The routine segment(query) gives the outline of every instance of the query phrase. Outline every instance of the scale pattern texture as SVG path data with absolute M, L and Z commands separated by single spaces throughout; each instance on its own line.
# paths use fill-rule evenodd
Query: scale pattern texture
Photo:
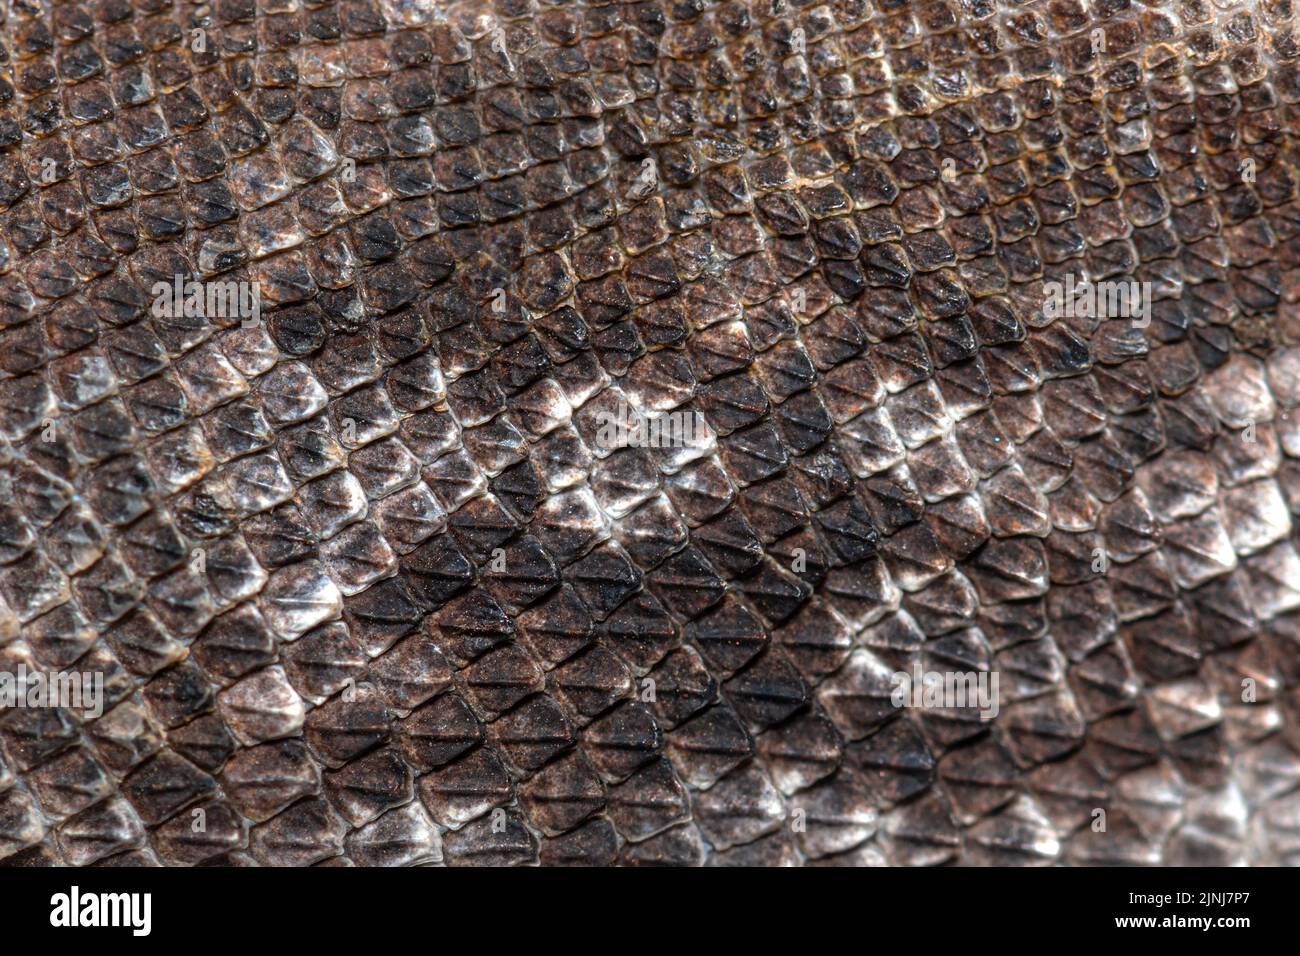
M 103 672 L 105 713 L 16 707 L 0 713 L 0 857 L 10 864 L 895 864 L 1291 863 L 1300 857 L 1300 535 L 1300 271 L 1295 129 L 1300 113 L 1300 27 L 1292 0 L 1221 8 L 1203 0 L 770 0 L 598 2 L 390 0 L 91 0 L 85 3 L 7 0 L 0 61 L 0 668 Z M 1150 283 L 1150 322 L 1045 313 L 1044 284 L 1066 277 Z M 996 672 L 1000 710 L 894 707 L 893 672 Z M 258 284 L 262 320 L 164 314 L 153 289 L 178 277 Z M 619 408 L 699 415 L 704 437 L 690 447 L 605 447 L 598 425 Z

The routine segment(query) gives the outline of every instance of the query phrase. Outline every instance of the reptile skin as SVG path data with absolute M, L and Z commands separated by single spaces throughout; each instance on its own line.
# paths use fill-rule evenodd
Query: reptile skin
M 1219 8 L 1203 0 L 887 0 L 675 2 L 184 0 L 5 2 L 0 87 L 0 671 L 58 669 L 105 674 L 105 713 L 17 707 L 0 712 L 0 858 L 11 864 L 1091 864 L 1288 863 L 1300 859 L 1300 528 L 1300 222 L 1294 133 L 1300 116 L 1300 26 L 1291 0 Z M 997 717 L 970 707 L 895 707 L 890 675 L 917 669 L 998 675 Z M 1065 277 L 1150 284 L 1148 319 L 1049 314 L 1044 289 Z M 152 290 L 179 277 L 257 284 L 261 318 L 164 315 Z M 620 407 L 702 415 L 704 440 L 681 447 L 605 447 L 597 423 Z

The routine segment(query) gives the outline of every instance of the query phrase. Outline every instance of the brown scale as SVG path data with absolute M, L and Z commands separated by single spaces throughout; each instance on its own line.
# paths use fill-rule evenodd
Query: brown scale
M 1290 863 L 1296 859 L 1300 566 L 1291 516 L 1300 512 L 1296 157 L 1288 135 L 1300 96 L 1295 12 L 1286 0 L 1226 14 L 1203 2 L 675 2 L 603 3 L 236 0 L 194 10 L 165 0 L 11 5 L 0 84 L 0 668 L 102 672 L 104 714 L 49 708 L 0 710 L 0 859 L 9 864 L 332 865 Z M 893 673 L 917 670 L 998 673 L 1000 710 L 894 707 Z M 1150 323 L 1043 312 L 1045 281 L 1150 282 Z M 177 277 L 258 284 L 262 321 L 160 314 L 152 289 Z M 703 447 L 604 447 L 601 417 L 623 406 L 699 416 Z

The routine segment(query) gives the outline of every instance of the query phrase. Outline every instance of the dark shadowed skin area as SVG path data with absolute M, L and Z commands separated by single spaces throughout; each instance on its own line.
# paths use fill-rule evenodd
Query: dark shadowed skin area
M 1300 507 L 1297 126 L 1300 46 L 1292 0 L 1221 10 L 1206 1 L 1067 0 L 492 2 L 13 0 L 0 39 L 0 668 L 102 674 L 104 710 L 13 706 L 0 710 L 0 861 L 10 864 L 1167 864 L 1290 863 L 1299 853 L 1300 565 L 1291 515 Z M 598 429 L 612 415 L 661 413 L 702 424 L 693 442 L 610 447 Z M 994 701 L 897 698 L 895 673 L 975 677 L 998 688 Z M 176 309 L 158 300 L 178 280 L 258 293 L 258 311 Z M 1066 279 L 1140 289 L 1122 316 L 1043 302 Z

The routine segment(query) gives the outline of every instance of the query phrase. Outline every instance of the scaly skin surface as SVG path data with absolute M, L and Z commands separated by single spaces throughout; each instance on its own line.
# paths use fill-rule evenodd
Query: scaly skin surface
M 104 673 L 106 713 L 16 708 L 0 712 L 0 858 L 14 864 L 808 863 L 891 864 L 1290 863 L 1299 852 L 1300 571 L 1292 516 L 1300 506 L 1300 370 L 1293 275 L 1300 256 L 1295 147 L 1300 47 L 1291 0 L 1220 9 L 1206 2 L 649 0 L 635 3 L 104 0 L 5 4 L 0 112 L 0 667 Z M 893 706 L 892 673 L 915 670 L 997 674 L 999 713 Z M 1044 314 L 1044 288 L 1065 276 L 1150 283 L 1149 321 Z M 703 441 L 687 448 L 604 448 L 597 423 L 620 405 L 702 415 Z M 177 277 L 258 284 L 261 318 L 162 315 L 153 290 Z

